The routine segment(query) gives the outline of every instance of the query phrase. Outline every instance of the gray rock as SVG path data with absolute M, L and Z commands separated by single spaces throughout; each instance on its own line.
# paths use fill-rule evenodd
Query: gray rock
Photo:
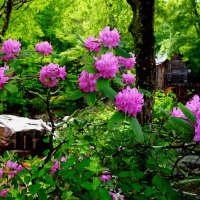
M 16 150 L 14 149 L 23 150 L 28 149 L 33 150 L 37 148 L 40 140 L 42 139 L 42 135 L 48 131 L 51 131 L 51 127 L 47 125 L 44 121 L 35 119 L 31 119 L 23 117 L 20 117 L 12 115 L 0 115 L 0 153 L 5 150 L 11 149 Z

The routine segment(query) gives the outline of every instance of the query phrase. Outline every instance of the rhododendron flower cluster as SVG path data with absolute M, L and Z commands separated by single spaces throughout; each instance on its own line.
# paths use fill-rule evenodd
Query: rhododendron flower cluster
M 2 46 L 1 52 L 7 54 L 4 56 L 2 56 L 2 60 L 5 62 L 6 62 L 10 59 L 12 59 L 10 58 L 16 59 L 16 54 L 18 54 L 20 52 L 21 44 L 19 41 L 15 40 L 12 40 L 11 38 L 5 41 L 4 42 Z
M 114 47 L 114 48 L 118 46 L 120 39 L 120 35 L 116 28 L 115 28 L 112 30 L 111 31 L 109 26 L 105 27 L 101 32 L 100 30 L 99 37 L 99 42 L 102 42 L 104 46 L 105 47 L 106 47 L 110 49 Z
M 45 54 L 43 55 L 48 55 L 52 53 L 52 48 L 51 44 L 46 41 L 38 43 L 37 43 L 35 47 L 36 51 Z
M 4 89 L 3 88 L 3 86 L 6 82 L 7 83 L 8 80 L 10 79 L 11 75 L 7 76 L 7 74 L 6 76 L 4 72 L 9 69 L 9 66 L 4 66 L 6 67 L 0 67 L 0 90 Z
M 193 139 L 196 142 L 200 141 L 200 97 L 197 95 L 195 95 L 191 100 L 186 103 L 186 107 L 193 112 L 193 113 L 196 117 L 197 121 L 196 119 L 196 124 L 194 124 L 195 130 L 195 135 Z M 183 113 L 180 108 L 173 108 L 172 113 L 171 111 L 171 116 L 178 117 L 182 118 L 187 120 L 187 118 Z
M 121 66 L 126 68 L 126 70 L 130 70 L 135 66 L 136 62 L 136 58 L 134 54 L 130 52 L 129 54 L 133 55 L 132 56 L 131 58 L 125 58 L 120 56 L 118 57 L 119 61 L 119 62 L 121 65 Z
M 95 66 L 98 71 L 100 76 L 104 78 L 111 78 L 115 77 L 119 70 L 118 60 L 114 55 L 112 52 L 108 52 L 104 54 L 102 54 L 100 59 L 96 58 Z
M 44 85 L 49 87 L 53 87 L 58 85 L 60 79 L 64 80 L 67 74 L 65 68 L 65 66 L 64 66 L 60 68 L 59 69 L 59 65 L 57 64 L 50 63 L 49 65 L 42 67 L 42 69 L 40 71 L 40 75 L 39 79 Z
M 10 170 L 10 174 L 11 178 L 14 178 L 15 175 L 24 169 L 22 165 L 18 164 L 17 162 L 13 162 L 9 160 L 6 162 L 6 168 L 7 166 Z
M 96 82 L 99 77 L 99 75 L 97 74 L 91 74 L 83 70 L 80 75 L 78 79 L 79 85 L 79 87 L 82 91 L 87 92 L 92 92 L 97 91 L 96 88 Z
M 2 189 L 0 193 L 0 197 L 6 197 L 8 191 L 6 190 L 8 189 Z
M 118 111 L 121 111 L 128 114 L 128 116 L 131 116 L 136 117 L 137 113 L 141 111 L 144 103 L 143 94 L 140 93 L 137 89 L 138 88 L 132 88 L 132 89 L 128 86 L 120 92 L 115 96 L 116 102 L 116 104 L 115 102 Z
M 87 50 L 91 52 L 92 51 L 97 52 L 101 51 L 100 50 L 101 43 L 98 42 L 98 38 L 94 38 L 94 36 L 90 36 L 89 38 L 88 36 L 88 39 L 84 41 L 85 47 L 86 45 Z
M 122 76 L 123 80 L 122 81 L 126 84 L 134 84 L 134 75 L 132 74 L 123 74 Z

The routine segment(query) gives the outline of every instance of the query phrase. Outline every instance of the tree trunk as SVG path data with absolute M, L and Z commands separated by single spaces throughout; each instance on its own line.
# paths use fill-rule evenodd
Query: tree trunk
M 135 53 L 137 58 L 136 73 L 136 85 L 140 88 L 148 91 L 154 94 L 155 86 L 156 72 L 155 68 L 154 45 L 154 25 L 153 27 L 154 21 L 154 6 L 155 0 L 127 0 L 131 7 L 133 12 L 133 19 L 130 25 L 129 29 L 134 39 L 135 49 Z M 153 97 L 149 98 L 145 96 L 145 104 L 141 115 L 139 121 L 140 119 L 141 124 L 152 124 L 153 118 L 153 106 L 154 102 Z
M 0 33 L 1 36 L 4 36 L 8 28 L 11 14 L 13 6 L 13 0 L 8 0 L 6 6 L 6 13 L 5 11 L 6 14 L 2 29 Z

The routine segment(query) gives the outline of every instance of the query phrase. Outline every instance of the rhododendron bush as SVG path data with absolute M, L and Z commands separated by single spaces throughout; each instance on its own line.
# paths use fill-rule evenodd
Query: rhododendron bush
M 0 67 L 0 92 L 2 96 L 10 95 L 17 92 L 19 88 L 25 88 L 28 94 L 37 96 L 41 99 L 48 114 L 51 131 L 47 132 L 45 141 L 50 144 L 50 149 L 45 150 L 43 158 L 29 156 L 25 159 L 19 157 L 15 154 L 11 155 L 7 151 L 0 159 L 0 197 L 8 199 L 98 199 L 111 199 L 116 200 L 136 197 L 136 199 L 166 197 L 172 199 L 177 197 L 178 192 L 172 188 L 169 182 L 169 167 L 173 171 L 173 166 L 169 165 L 159 163 L 160 154 L 165 155 L 165 150 L 152 146 L 156 142 L 151 129 L 145 134 L 137 119 L 137 115 L 141 112 L 144 104 L 143 96 L 149 94 L 135 86 L 134 68 L 137 59 L 132 52 L 126 53 L 124 43 L 120 39 L 120 34 L 116 28 L 112 29 L 108 26 L 99 32 L 99 37 L 89 36 L 82 44 L 88 55 L 82 61 L 82 66 L 78 76 L 69 73 L 65 58 L 54 55 L 52 45 L 47 41 L 36 43 L 34 51 L 21 50 L 22 46 L 18 40 L 7 39 L 2 45 L 1 52 L 2 67 Z M 189 130 L 195 143 L 200 140 L 200 103 L 198 95 L 186 104 L 187 109 L 180 103 L 180 109 L 174 109 L 166 127 L 175 126 L 174 121 L 177 117 L 181 117 L 179 124 L 185 123 L 184 128 Z M 56 125 L 52 107 L 54 99 L 67 92 L 65 86 L 69 83 L 73 84 L 70 94 L 67 94 L 67 101 L 71 102 L 80 98 L 87 103 L 88 107 L 76 111 L 63 123 Z M 34 74 L 28 74 L 23 65 L 26 59 L 25 54 L 29 57 L 39 56 L 35 67 L 38 71 Z M 26 84 L 27 78 L 32 79 L 42 86 L 42 94 L 37 87 L 30 89 Z

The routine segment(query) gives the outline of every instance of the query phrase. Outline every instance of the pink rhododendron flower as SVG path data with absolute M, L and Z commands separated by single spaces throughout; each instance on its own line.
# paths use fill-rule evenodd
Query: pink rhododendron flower
M 62 156 L 61 158 L 61 162 L 66 162 L 67 160 L 65 156 Z
M 0 67 L 0 90 L 4 89 L 3 88 L 3 85 L 6 84 L 9 79 L 10 79 L 11 75 L 5 75 L 5 73 L 4 72 L 9 69 L 9 66 L 4 66 L 6 67 Z
M 59 170 L 60 170 L 60 163 L 61 162 L 57 161 L 55 163 L 51 168 L 50 174 L 52 174 Z
M 171 113 L 171 116 L 175 117 L 179 117 L 185 119 L 187 119 L 185 115 L 183 113 L 180 108 L 178 108 L 174 107 Z
M 101 77 L 106 78 L 111 78 L 115 77 L 119 70 L 118 60 L 114 55 L 112 52 L 108 52 L 106 53 L 101 55 L 101 59 L 96 58 L 96 60 L 95 64 L 94 64 L 99 73 Z
M 38 43 L 37 43 L 35 47 L 36 51 L 45 54 L 43 55 L 48 55 L 52 53 L 52 48 L 51 44 L 46 41 Z
M 102 182 L 106 182 L 110 180 L 111 178 L 111 174 L 109 170 L 110 169 L 105 169 L 107 170 L 103 171 L 101 177 L 100 175 L 100 179 Z
M 9 160 L 6 162 L 6 165 L 9 169 L 10 167 L 10 174 L 11 178 L 14 178 L 15 175 L 24 169 L 22 165 L 21 165 L 16 162 L 13 162 Z
M 80 155 L 78 158 L 78 161 L 82 161 L 83 159 L 82 155 L 81 157 Z
M 196 95 L 191 99 L 193 100 L 191 100 L 186 103 L 186 107 L 191 110 L 194 114 L 198 114 L 197 113 L 200 109 L 200 99 L 198 95 Z
M 15 40 L 12 40 L 11 38 L 5 41 L 4 42 L 2 46 L 1 52 L 7 54 L 4 56 L 2 56 L 2 60 L 5 62 L 6 62 L 11 58 L 16 59 L 16 53 L 17 55 L 20 51 L 21 43 L 19 41 Z
M 2 191 L 0 193 L 0 197 L 5 197 L 7 194 L 7 189 L 2 189 Z
M 87 92 L 92 92 L 97 91 L 96 86 L 96 82 L 99 77 L 99 75 L 97 74 L 91 74 L 83 70 L 80 75 L 78 79 L 79 85 L 79 87 L 82 91 Z
M 118 46 L 120 39 L 120 35 L 115 27 L 113 30 L 110 30 L 110 27 L 109 26 L 105 27 L 101 32 L 100 30 L 99 37 L 99 42 L 102 42 L 105 48 L 106 47 L 110 49 L 113 47 L 114 47 L 114 48 Z
M 67 74 L 65 68 L 65 66 L 64 66 L 60 68 L 59 69 L 59 65 L 57 64 L 50 63 L 49 65 L 42 67 L 42 69 L 40 71 L 40 75 L 39 80 L 46 86 L 53 87 L 58 85 L 60 79 L 64 80 Z
M 125 199 L 124 195 L 118 193 L 110 192 L 109 193 L 112 198 L 112 200 L 124 200 Z
M 143 104 L 144 104 L 143 94 L 139 93 L 139 92 L 136 88 L 132 88 L 132 90 L 128 85 L 127 87 L 117 94 L 115 98 L 116 98 L 116 106 L 118 111 L 121 111 L 128 114 L 128 116 L 131 116 L 136 117 L 137 113 L 140 112 L 141 112 Z
M 88 51 L 93 52 L 91 51 L 97 52 L 101 51 L 100 50 L 101 43 L 99 43 L 97 38 L 94 38 L 93 36 L 89 36 L 91 37 L 88 37 L 88 39 L 84 41 L 84 43 Z
M 197 122 L 196 120 L 195 130 L 195 134 L 193 140 L 193 141 L 198 142 L 200 141 L 200 109 L 196 114 Z
M 130 70 L 135 66 L 136 62 L 136 58 L 134 54 L 130 52 L 129 54 L 133 55 L 132 56 L 132 58 L 125 58 L 120 56 L 118 57 L 119 61 L 119 62 L 122 66 L 126 68 L 126 70 Z
M 134 84 L 134 75 L 132 74 L 124 74 L 122 75 L 123 79 L 122 81 L 126 84 Z
M 2 176 L 4 172 L 3 168 L 0 168 L 0 179 L 2 179 Z

